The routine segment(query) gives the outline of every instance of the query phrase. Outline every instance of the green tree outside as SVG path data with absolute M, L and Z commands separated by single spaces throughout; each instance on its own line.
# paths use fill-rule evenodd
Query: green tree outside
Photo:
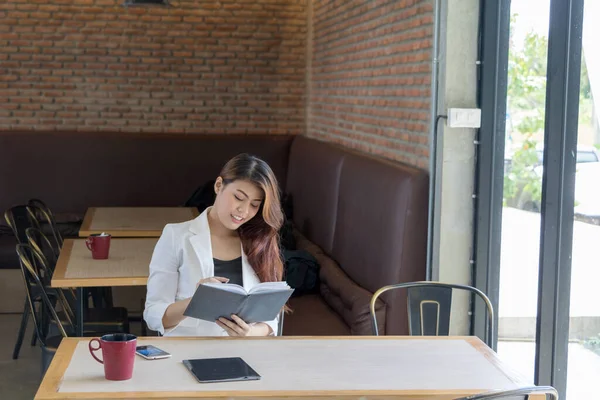
M 519 145 L 512 154 L 512 159 L 504 180 L 504 205 L 534 210 L 541 201 L 541 178 L 535 167 L 541 164 L 541 157 L 537 150 L 538 146 L 543 140 L 545 109 L 547 58 L 548 41 L 546 37 L 530 31 L 525 37 L 524 43 L 519 47 L 515 46 L 514 39 L 511 34 L 508 69 L 507 107 L 513 125 L 512 140 Z M 591 91 L 586 65 L 582 60 L 581 75 L 580 106 L 580 124 L 591 122 L 591 110 L 592 106 Z M 511 20 L 511 26 L 515 23 L 517 15 L 512 15 Z

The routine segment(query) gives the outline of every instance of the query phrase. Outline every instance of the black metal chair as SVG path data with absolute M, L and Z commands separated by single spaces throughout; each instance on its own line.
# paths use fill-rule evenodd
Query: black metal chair
M 63 238 L 59 230 L 54 216 L 52 212 L 48 206 L 41 200 L 37 199 L 30 199 L 28 203 L 28 209 L 36 218 L 40 223 L 40 225 L 45 224 L 48 228 L 52 235 L 54 239 L 55 245 L 55 251 L 58 255 L 63 244 Z
M 465 290 L 478 296 L 483 300 L 487 308 L 488 320 L 488 335 L 486 343 L 490 346 L 493 342 L 494 322 L 494 314 L 493 307 L 488 297 L 480 290 L 471 286 L 430 281 L 421 281 L 403 283 L 382 287 L 372 296 L 370 304 L 370 312 L 373 332 L 377 337 L 379 333 L 375 309 L 378 298 L 384 293 L 390 290 L 403 289 L 407 290 L 408 301 L 409 335 L 445 336 L 449 335 L 451 308 L 453 289 Z
M 41 227 L 39 222 L 35 216 L 36 208 L 32 206 L 18 205 L 11 208 L 5 211 L 4 216 L 5 220 L 10 228 L 18 243 L 27 243 L 26 232 L 26 228 L 32 227 L 40 229 Z
M 40 225 L 35 216 L 31 211 L 35 211 L 34 206 L 29 209 L 27 205 L 21 205 L 10 208 L 4 212 L 4 217 L 15 238 L 17 243 L 27 243 L 26 229 L 30 227 L 40 228 Z M 17 339 L 13 351 L 13 359 L 18 359 L 26 329 L 30 312 L 30 308 L 28 304 L 27 295 L 24 302 L 24 307 L 20 327 L 17 335 Z M 35 293 L 32 300 L 37 303 L 42 303 L 38 293 Z M 34 332 L 31 344 L 35 345 L 36 336 Z
M 53 248 L 57 258 L 63 245 L 64 240 L 53 213 L 46 203 L 39 199 L 30 199 L 27 208 L 31 216 L 37 220 L 40 229 L 44 234 L 53 236 L 54 241 Z M 109 308 L 113 307 L 113 299 L 112 288 L 108 287 L 99 287 L 97 288 L 89 288 L 88 293 L 92 298 L 94 307 L 104 307 Z M 49 261 L 52 259 L 46 254 Z
M 47 259 L 41 250 L 44 243 L 48 246 L 49 240 L 42 232 L 35 228 L 27 228 L 27 235 L 29 244 L 33 250 L 35 257 L 32 261 L 37 267 L 42 277 L 50 277 L 45 281 L 47 290 L 56 291 L 58 296 L 62 301 L 62 307 L 64 311 L 57 312 L 63 323 L 70 322 L 76 319 L 73 310 L 76 299 L 73 289 L 64 291 L 60 289 L 50 288 L 50 279 L 54 270 L 49 264 Z M 108 308 L 100 307 L 84 309 L 84 330 L 101 332 L 122 333 L 129 333 L 129 322 L 127 310 L 123 307 L 112 307 Z
M 49 269 L 51 274 L 53 274 L 59 255 L 56 251 L 56 249 L 44 233 L 38 228 L 31 227 L 26 229 L 27 244 L 31 245 L 35 251 L 44 256 L 44 260 L 46 265 Z
M 28 244 L 18 244 L 16 250 L 19 257 L 25 285 L 27 298 L 30 309 L 30 313 L 34 322 L 35 332 L 41 345 L 42 352 L 41 365 L 41 375 L 43 377 L 59 345 L 63 338 L 68 336 L 65 328 L 60 321 L 54 306 L 57 299 L 51 300 L 49 294 L 44 290 L 38 291 L 37 288 L 44 288 L 44 283 L 34 263 L 34 251 Z M 42 307 L 36 308 L 34 298 L 38 294 L 45 306 L 49 311 L 52 317 L 57 323 L 57 328 L 60 335 L 49 337 L 41 331 L 42 323 L 40 314 Z
M 550 386 L 533 386 L 531 387 L 525 387 L 516 389 L 508 390 L 493 391 L 455 399 L 456 400 L 488 400 L 509 399 L 514 400 L 518 398 L 528 399 L 530 395 L 539 394 L 543 394 L 550 398 L 550 400 L 558 400 L 559 397 L 556 389 Z

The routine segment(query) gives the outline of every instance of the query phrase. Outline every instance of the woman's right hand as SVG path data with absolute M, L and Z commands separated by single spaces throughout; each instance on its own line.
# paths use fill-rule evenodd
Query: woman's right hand
M 208 278 L 202 279 L 197 283 L 196 287 L 197 289 L 200 284 L 209 283 L 228 283 L 229 281 L 229 279 L 228 278 L 220 277 L 212 277 Z

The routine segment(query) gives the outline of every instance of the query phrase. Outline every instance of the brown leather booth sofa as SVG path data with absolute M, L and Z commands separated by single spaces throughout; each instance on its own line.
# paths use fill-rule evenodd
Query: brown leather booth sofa
M 225 160 L 241 152 L 252 153 L 266 160 L 274 171 L 283 190 L 291 195 L 298 247 L 310 251 L 321 264 L 319 293 L 296 297 L 291 300 L 292 313 L 285 317 L 284 335 L 327 335 L 370 334 L 369 305 L 371 294 L 383 285 L 425 279 L 428 187 L 428 173 L 408 166 L 380 160 L 306 137 L 247 135 L 141 134 L 69 132 L 1 132 L 0 138 L 0 211 L 33 198 L 43 199 L 57 215 L 59 221 L 78 221 L 89 206 L 181 206 L 199 185 L 216 177 Z M 403 294 L 386 293 L 377 307 L 381 330 L 387 334 L 407 334 L 406 302 Z M 0 268 L 19 268 L 14 251 L 14 238 L 4 234 L 0 238 Z

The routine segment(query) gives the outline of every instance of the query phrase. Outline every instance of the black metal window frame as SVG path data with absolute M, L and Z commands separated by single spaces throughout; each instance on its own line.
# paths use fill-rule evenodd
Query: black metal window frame
M 583 14 L 583 0 L 551 0 L 549 30 L 543 167 L 540 252 L 535 370 L 535 384 L 554 385 L 563 399 L 566 395 L 572 237 L 577 136 Z M 497 311 L 499 303 L 499 285 L 504 167 L 503 163 L 504 151 L 509 32 L 510 26 L 510 0 L 484 1 L 483 8 L 481 96 L 482 124 L 479 135 L 474 252 L 474 285 L 488 294 Z M 486 326 L 485 313 L 481 304 L 475 303 L 472 324 L 473 333 L 485 338 Z
M 480 92 L 480 105 L 482 112 L 481 127 L 479 132 L 476 171 L 476 186 L 474 230 L 474 286 L 485 292 L 492 302 L 494 309 L 498 310 L 499 298 L 502 204 L 503 200 L 504 160 L 506 113 L 507 81 L 510 17 L 510 0 L 486 1 L 481 1 L 482 37 Z M 486 340 L 487 322 L 483 317 L 485 313 L 484 305 L 478 302 L 474 306 L 472 325 L 472 333 Z M 498 312 L 496 311 L 494 325 L 497 331 L 492 334 L 497 338 Z M 493 343 L 493 350 L 497 349 L 497 343 Z

